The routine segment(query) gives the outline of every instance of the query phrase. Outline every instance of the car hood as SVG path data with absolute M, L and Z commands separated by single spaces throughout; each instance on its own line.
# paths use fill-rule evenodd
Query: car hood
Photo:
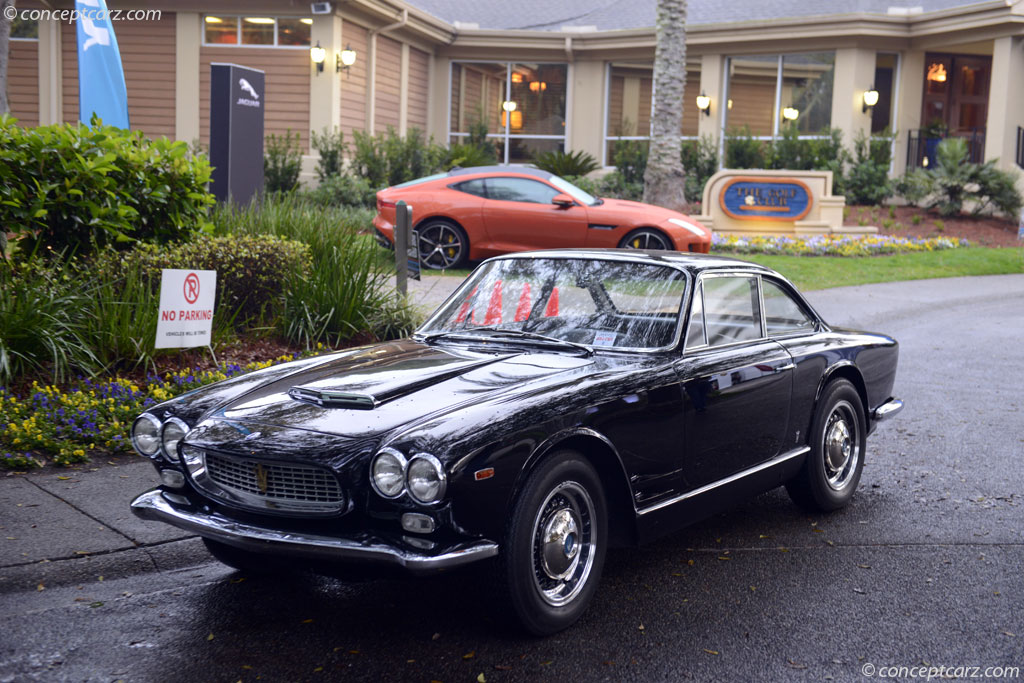
M 285 427 L 353 438 L 367 438 L 452 410 L 461 405 L 483 401 L 500 394 L 526 390 L 535 383 L 553 375 L 579 373 L 594 362 L 590 358 L 554 353 L 531 352 L 503 344 L 500 351 L 485 353 L 449 346 L 432 346 L 410 340 L 365 348 L 357 354 L 347 355 L 271 380 L 220 406 L 208 419 Z
M 639 202 L 619 199 L 602 198 L 602 204 L 587 207 L 588 216 L 593 223 L 603 215 L 623 217 L 621 216 L 636 214 L 638 218 L 643 218 L 645 222 L 659 222 L 674 218 L 682 219 L 693 222 L 688 216 L 682 213 L 665 208 Z

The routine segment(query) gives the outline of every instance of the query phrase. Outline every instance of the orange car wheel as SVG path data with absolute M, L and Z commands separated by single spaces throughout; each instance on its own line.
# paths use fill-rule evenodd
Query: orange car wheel
M 619 248 L 630 248 L 648 250 L 672 250 L 673 248 L 670 241 L 667 236 L 655 229 L 649 228 L 640 228 L 629 233 L 619 244 Z
M 428 268 L 441 270 L 464 267 L 468 260 L 469 252 L 469 241 L 464 229 L 450 221 L 438 219 L 429 219 L 417 227 L 421 263 Z

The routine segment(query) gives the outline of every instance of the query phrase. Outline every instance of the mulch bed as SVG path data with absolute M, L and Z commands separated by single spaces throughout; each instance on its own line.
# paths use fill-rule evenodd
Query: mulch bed
M 847 206 L 844 225 L 851 226 L 867 225 L 878 227 L 880 235 L 915 238 L 926 238 L 943 237 L 969 240 L 972 246 L 997 247 L 1020 247 L 1023 243 L 1017 239 L 1018 226 L 1015 222 L 1000 218 L 985 216 L 960 216 L 943 218 L 936 212 L 908 206 L 900 207 L 891 207 Z

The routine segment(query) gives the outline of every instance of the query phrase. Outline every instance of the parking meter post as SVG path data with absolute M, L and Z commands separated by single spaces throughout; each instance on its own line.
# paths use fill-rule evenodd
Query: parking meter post
M 404 297 L 407 292 L 408 266 L 407 254 L 408 250 L 408 243 L 410 232 L 410 222 L 406 202 L 400 199 L 397 203 L 396 210 L 395 243 L 396 280 L 398 292 Z

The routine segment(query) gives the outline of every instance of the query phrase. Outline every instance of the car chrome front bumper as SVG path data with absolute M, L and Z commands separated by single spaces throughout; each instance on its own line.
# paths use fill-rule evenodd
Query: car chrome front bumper
M 876 421 L 881 421 L 892 418 L 902 411 L 904 404 L 902 400 L 894 398 L 890 399 L 872 411 L 872 418 Z
M 161 489 L 153 489 L 137 497 L 131 504 L 132 512 L 141 519 L 163 522 L 210 539 L 245 550 L 314 561 L 387 565 L 400 567 L 413 574 L 430 574 L 498 555 L 498 544 L 485 540 L 460 543 L 425 551 L 401 548 L 370 532 L 361 532 L 344 537 L 336 537 L 288 532 L 260 527 L 235 521 L 215 513 L 185 510 L 174 505 L 165 498 Z

